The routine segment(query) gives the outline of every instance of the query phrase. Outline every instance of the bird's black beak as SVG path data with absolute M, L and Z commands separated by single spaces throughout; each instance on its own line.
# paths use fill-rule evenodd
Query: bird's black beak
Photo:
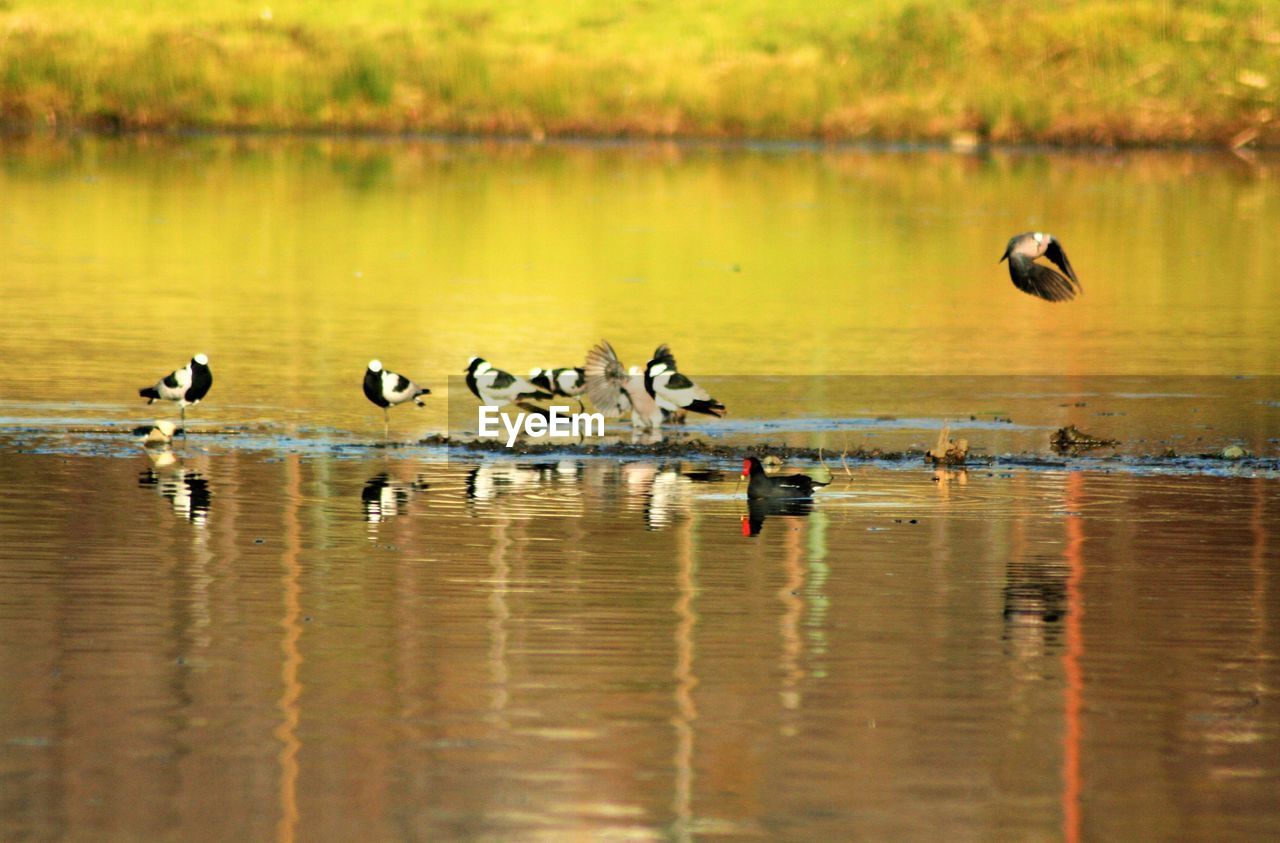
M 1008 257 L 1009 253 L 1007 250 L 998 261 L 997 263 L 1004 262 Z

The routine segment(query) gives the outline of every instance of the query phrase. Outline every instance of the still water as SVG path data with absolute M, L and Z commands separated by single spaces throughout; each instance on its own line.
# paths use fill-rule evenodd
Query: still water
M 1275 161 L 1183 154 L 1061 156 L 890 151 L 194 138 L 3 141 L 0 155 L 0 839 L 183 840 L 688 839 L 1258 839 L 1280 835 L 1279 553 L 1280 269 Z M 917 463 L 854 462 L 809 506 L 750 509 L 728 461 L 482 458 L 427 445 L 378 450 L 382 416 L 358 391 L 365 363 L 375 356 L 436 390 L 426 409 L 395 409 L 391 436 L 402 443 L 461 426 L 457 376 L 472 353 L 513 370 L 574 364 L 603 336 L 636 365 L 661 341 L 731 406 L 725 420 L 690 425 L 688 436 L 735 442 L 917 447 L 951 422 L 984 454 L 1044 452 L 1049 431 L 1066 422 L 1123 440 L 1120 455 L 1209 452 L 1235 442 L 1272 467 L 1095 461 L 1064 470 L 986 467 L 936 474 Z M 144 407 L 135 393 L 200 350 L 210 355 L 216 384 L 191 415 L 194 435 L 171 451 L 143 452 L 123 431 L 173 410 Z M 1056 307 L 1017 293 L 997 260 L 1010 234 L 1039 227 L 1060 236 L 1086 289 L 1081 300 Z

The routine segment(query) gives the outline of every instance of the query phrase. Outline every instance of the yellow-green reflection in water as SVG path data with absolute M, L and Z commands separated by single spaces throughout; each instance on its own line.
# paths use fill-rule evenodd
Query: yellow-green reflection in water
M 431 385 L 455 373 L 476 353 L 512 370 L 580 363 L 588 345 L 607 336 L 630 363 L 640 363 L 660 340 L 672 343 L 685 369 L 706 374 L 966 373 L 1143 374 L 1280 373 L 1280 260 L 1273 239 L 1280 226 L 1280 200 L 1266 165 L 1202 153 L 1060 156 L 1019 151 L 972 157 L 943 152 L 365 141 L 200 138 L 5 142 L 0 161 L 0 399 L 12 416 L 26 403 L 97 405 L 98 415 L 138 414 L 134 391 L 201 350 L 211 356 L 217 384 L 199 419 L 262 419 L 368 431 L 380 421 L 354 386 L 372 356 Z M 998 259 L 1011 233 L 1043 228 L 1062 238 L 1086 291 L 1076 302 L 1053 306 L 1016 292 Z M 438 402 L 419 415 L 423 427 L 444 427 L 444 410 Z

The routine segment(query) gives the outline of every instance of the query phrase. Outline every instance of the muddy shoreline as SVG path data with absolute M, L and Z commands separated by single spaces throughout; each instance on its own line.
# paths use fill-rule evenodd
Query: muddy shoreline
M 822 464 L 836 474 L 850 467 L 885 464 L 943 470 L 1022 468 L 1074 471 L 1141 470 L 1201 473 L 1232 472 L 1264 472 L 1280 474 L 1280 457 L 1255 455 L 1239 450 L 1178 453 L 1166 446 L 1153 453 L 1125 454 L 1112 447 L 1100 447 L 1084 452 L 1058 453 L 1030 451 L 985 454 L 969 452 L 962 463 L 935 464 L 926 448 L 888 449 L 860 447 L 846 451 L 783 444 L 718 442 L 684 436 L 653 443 L 613 441 L 574 444 L 520 441 L 509 447 L 501 440 L 458 439 L 436 433 L 413 441 L 389 442 L 312 437 L 282 438 L 255 425 L 193 430 L 190 438 L 175 437 L 173 449 L 232 443 L 249 450 L 278 450 L 282 452 L 345 455 L 361 452 L 395 452 L 403 454 L 418 448 L 442 450 L 451 458 L 571 459 L 576 458 L 632 460 L 653 458 L 736 463 L 748 456 L 773 457 L 784 462 Z M 53 430 L 41 427 L 12 427 L 0 431 L 0 452 L 51 453 L 82 450 L 82 446 L 144 452 L 140 438 L 130 435 L 131 428 L 102 425 Z
M 523 457 L 552 455 L 627 458 L 655 457 L 688 459 L 741 460 L 748 456 L 773 457 L 786 461 L 824 462 L 833 470 L 839 470 L 841 464 L 890 463 L 918 463 L 923 466 L 934 467 L 925 449 L 884 450 L 861 448 L 841 453 L 819 448 L 766 444 L 726 444 L 695 440 L 673 440 L 650 444 L 623 442 L 593 443 L 567 447 L 563 444 L 520 442 L 509 448 L 498 440 L 454 440 L 440 434 L 419 439 L 418 446 L 441 447 L 466 453 Z M 1196 463 L 1224 467 L 1237 466 L 1270 471 L 1280 471 L 1280 458 L 1246 455 L 1233 458 L 1223 456 L 1221 452 L 1180 454 L 1167 449 L 1158 454 L 1124 455 L 1111 453 L 1056 455 L 1030 452 L 986 455 L 969 454 L 963 463 L 944 466 L 957 469 L 1002 466 L 1071 469 L 1083 466 L 1104 468 L 1108 465 L 1138 465 L 1156 467 L 1186 468 Z

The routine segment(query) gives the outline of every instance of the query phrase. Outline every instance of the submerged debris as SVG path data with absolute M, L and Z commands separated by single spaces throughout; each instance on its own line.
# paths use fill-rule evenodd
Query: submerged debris
M 1055 452 L 1062 454 L 1076 455 L 1085 451 L 1105 447 L 1113 447 L 1119 445 L 1119 440 L 1100 438 L 1081 431 L 1072 424 L 1055 431 L 1050 438 L 1050 445 Z
M 934 465 L 961 465 L 965 462 L 969 449 L 969 445 L 966 439 L 953 440 L 949 438 L 950 426 L 945 424 L 940 432 L 936 445 L 926 453 L 925 460 Z

